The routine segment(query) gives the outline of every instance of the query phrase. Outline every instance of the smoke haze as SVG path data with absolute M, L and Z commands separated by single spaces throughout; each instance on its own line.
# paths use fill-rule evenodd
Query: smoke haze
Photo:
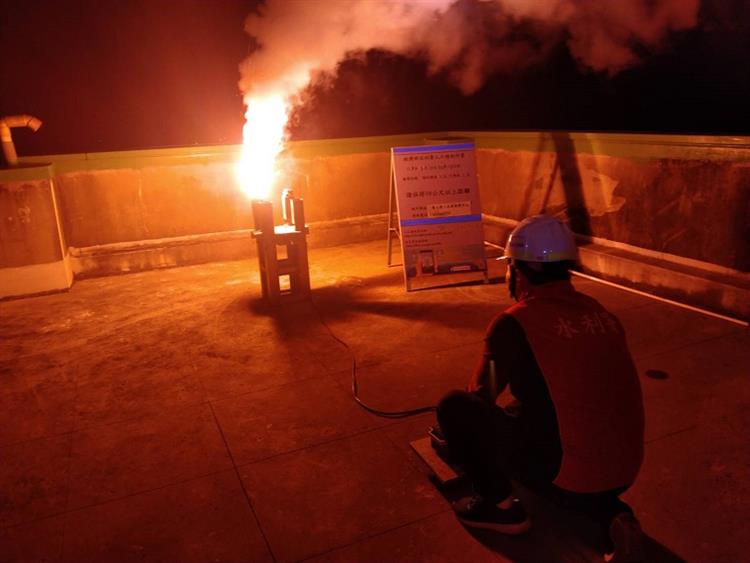
M 666 49 L 670 32 L 688 29 L 696 25 L 700 0 L 317 0 L 268 0 L 245 23 L 245 31 L 257 41 L 258 48 L 241 66 L 240 89 L 247 94 L 278 92 L 291 95 L 301 90 L 318 74 L 334 72 L 337 64 L 351 54 L 376 49 L 426 61 L 429 74 L 445 73 L 464 95 L 475 93 L 493 73 L 522 69 L 539 63 L 563 41 L 573 57 L 585 70 L 612 75 L 637 64 L 643 56 Z

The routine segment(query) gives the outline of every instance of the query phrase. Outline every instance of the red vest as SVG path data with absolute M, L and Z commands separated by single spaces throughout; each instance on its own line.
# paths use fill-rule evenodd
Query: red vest
M 565 281 L 536 286 L 520 301 L 506 311 L 520 323 L 547 384 L 556 410 L 563 453 L 560 471 L 554 482 L 557 486 L 570 491 L 586 493 L 603 491 L 632 484 L 637 476 L 643 458 L 644 416 L 642 398 L 638 374 L 628 348 L 622 326 L 617 318 L 607 311 L 594 299 L 576 291 L 570 282 Z

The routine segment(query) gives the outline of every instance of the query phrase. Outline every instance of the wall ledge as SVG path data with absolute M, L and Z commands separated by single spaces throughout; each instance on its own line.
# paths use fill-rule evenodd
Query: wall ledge
M 79 248 L 71 247 L 69 251 L 76 279 L 122 274 L 147 270 L 219 261 L 246 259 L 257 256 L 251 228 L 232 231 L 113 243 Z M 308 247 L 326 247 L 386 238 L 387 230 L 387 213 L 308 223 L 309 230 Z
M 0 268 L 0 300 L 28 297 L 68 291 L 73 282 L 73 276 L 68 257 L 55 262 L 14 267 Z
M 583 247 L 594 245 L 608 249 L 615 254 L 619 251 L 623 251 L 627 256 L 636 255 L 646 260 L 653 260 L 659 263 L 668 263 L 677 269 L 685 268 L 695 270 L 693 274 L 698 273 L 705 276 L 725 276 L 728 282 L 737 281 L 750 284 L 750 273 L 715 264 L 668 253 L 655 251 L 648 249 L 606 239 L 578 234 L 574 234 L 578 245 Z M 482 219 L 484 223 L 507 229 L 508 233 L 520 222 L 515 220 L 486 214 L 482 214 Z
M 655 295 L 745 320 L 750 320 L 750 274 L 721 266 L 669 254 L 657 252 L 603 239 L 576 235 L 579 243 L 580 264 L 583 272 Z M 519 223 L 515 220 L 489 215 L 483 215 L 486 236 L 491 243 L 503 246 L 510 231 Z

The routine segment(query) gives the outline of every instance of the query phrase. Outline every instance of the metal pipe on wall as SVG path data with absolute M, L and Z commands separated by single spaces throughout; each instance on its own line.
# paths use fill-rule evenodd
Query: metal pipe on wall
M 3 153 L 8 166 L 13 167 L 18 166 L 18 158 L 12 138 L 11 129 L 17 127 L 27 127 L 36 132 L 42 124 L 42 121 L 33 116 L 27 115 L 15 115 L 13 116 L 7 116 L 0 118 L 0 140 L 2 144 Z

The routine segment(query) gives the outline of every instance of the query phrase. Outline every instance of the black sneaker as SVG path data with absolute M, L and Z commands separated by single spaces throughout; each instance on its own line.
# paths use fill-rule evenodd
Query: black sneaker
M 522 505 L 518 499 L 514 499 L 511 508 L 501 509 L 491 502 L 478 495 L 467 497 L 458 501 L 453 504 L 454 511 L 461 522 L 470 527 L 494 530 L 505 534 L 514 535 L 520 534 L 530 529 L 530 522 Z
M 615 517 L 610 525 L 609 534 L 613 547 L 613 551 L 604 555 L 604 561 L 614 563 L 635 563 L 643 561 L 643 533 L 639 522 L 633 514 L 628 512 L 622 512 Z

